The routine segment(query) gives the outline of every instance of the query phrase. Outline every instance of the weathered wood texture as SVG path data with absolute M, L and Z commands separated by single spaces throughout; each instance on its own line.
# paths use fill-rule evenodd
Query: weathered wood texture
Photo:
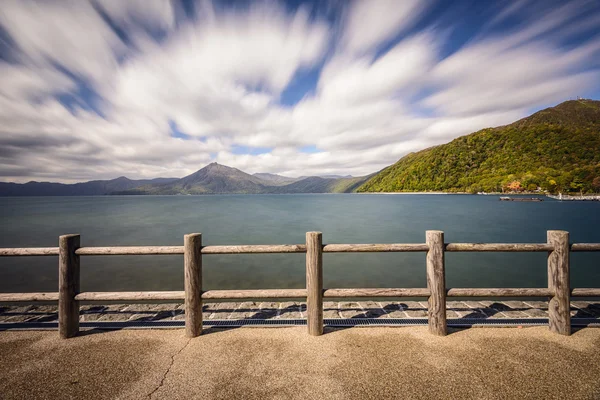
M 75 296 L 75 299 L 81 301 L 131 301 L 154 300 L 176 300 L 180 301 L 185 299 L 185 291 L 145 291 L 141 292 L 137 291 L 135 292 L 82 292 Z
M 436 335 L 443 336 L 447 334 L 446 315 L 446 300 L 445 277 L 444 233 L 441 231 L 426 231 L 426 240 L 429 250 L 426 258 L 427 286 L 430 291 L 430 295 L 428 299 L 428 320 L 429 332 Z
M 80 292 L 80 259 L 75 250 L 80 247 L 80 236 L 76 234 L 71 235 L 64 235 L 59 237 L 59 333 L 61 338 L 68 338 L 76 336 L 79 330 L 79 302 L 75 298 L 76 294 Z
M 354 288 L 342 289 L 333 288 L 323 290 L 323 296 L 329 298 L 349 298 L 372 297 L 428 297 L 430 294 L 430 290 L 426 288 Z
M 571 290 L 571 296 L 576 297 L 596 297 L 600 296 L 600 288 L 577 288 Z
M 272 253 L 306 253 L 306 245 L 294 244 L 292 245 L 235 245 L 213 246 L 205 246 L 202 250 L 202 254 L 249 254 Z
M 76 254 L 79 255 L 159 255 L 182 254 L 184 253 L 184 246 L 115 246 L 113 247 L 83 247 L 77 250 Z
M 187 337 L 198 337 L 202 332 L 202 256 L 201 252 L 202 248 L 202 238 L 200 233 L 190 234 L 184 236 L 184 278 L 185 300 L 185 328 Z
M 44 256 L 59 255 L 59 247 L 52 247 L 50 248 L 0 248 L 0 256 Z
M 323 246 L 323 252 L 331 253 L 352 252 L 426 252 L 429 247 L 425 244 L 327 244 Z
M 571 335 L 570 314 L 570 275 L 569 233 L 564 231 L 548 231 L 547 236 L 548 244 L 552 245 L 554 250 L 548 253 L 548 288 L 553 292 L 553 296 L 550 298 L 548 307 L 549 319 L 549 326 L 551 331 L 564 335 Z
M 211 290 L 203 292 L 202 299 L 251 299 L 274 298 L 307 298 L 307 289 L 259 289 L 257 290 Z
M 600 243 L 576 243 L 571 245 L 571 251 L 578 252 L 588 252 L 586 251 L 595 252 L 600 251 Z
M 31 293 L 0 293 L 0 302 L 22 302 L 53 301 L 57 301 L 59 298 L 59 292 L 49 292 L 35 293 Z
M 323 334 L 323 281 L 322 258 L 322 236 L 321 232 L 306 232 L 306 245 L 307 249 L 306 258 L 306 275 L 307 297 L 307 321 L 308 331 L 310 335 L 317 336 Z
M 450 297 L 516 297 L 520 296 L 529 297 L 544 297 L 551 296 L 553 292 L 549 289 L 545 288 L 452 288 L 447 290 L 447 296 Z
M 153 300 L 185 300 L 185 291 L 145 291 L 143 292 L 84 292 L 77 295 L 75 300 L 86 301 L 130 301 Z M 251 299 L 274 298 L 307 298 L 307 289 L 260 289 L 258 290 L 210 290 L 202 292 L 201 299 L 206 300 L 229 299 Z M 11 295 L 29 295 L 27 294 L 8 294 Z
M 526 244 L 522 243 L 447 243 L 445 249 L 446 251 L 451 252 L 545 252 L 553 250 L 550 244 L 540 244 L 530 243 Z

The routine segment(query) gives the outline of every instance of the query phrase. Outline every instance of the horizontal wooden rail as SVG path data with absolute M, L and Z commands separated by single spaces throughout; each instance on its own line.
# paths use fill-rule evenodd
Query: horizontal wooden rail
M 575 243 L 571 245 L 571 251 L 576 252 L 596 252 L 600 251 L 600 243 Z
M 250 299 L 273 298 L 307 298 L 307 289 L 259 289 L 257 290 L 210 290 L 202 293 L 202 299 L 212 300 L 213 299 Z
M 0 302 L 26 302 L 49 301 L 58 301 L 59 297 L 59 292 L 47 292 L 35 293 L 31 293 L 0 293 Z
M 184 246 L 117 246 L 115 247 L 83 247 L 76 250 L 74 254 L 81 255 L 95 256 L 102 255 L 159 255 L 182 254 L 184 253 Z
M 539 244 L 535 243 L 528 244 L 514 243 L 447 243 L 445 246 L 445 251 L 452 252 L 546 252 L 554 250 L 551 245 L 543 243 Z
M 323 252 L 335 253 L 352 252 L 424 252 L 428 251 L 428 245 L 423 243 L 424 244 L 327 244 L 323 246 Z
M 599 297 L 600 295 L 600 288 L 573 288 L 575 289 L 571 289 L 571 296 L 578 297 Z
M 83 301 L 130 301 L 153 300 L 184 300 L 185 296 L 184 291 L 139 291 L 135 292 L 83 292 L 76 295 L 74 300 Z
M 51 247 L 49 248 L 0 248 L 0 256 L 54 256 L 59 255 L 59 247 Z
M 74 299 L 82 301 L 129 301 L 152 300 L 184 300 L 185 296 L 185 291 L 147 291 L 143 292 L 84 292 L 76 295 Z M 306 289 L 261 289 L 257 290 L 211 290 L 202 292 L 201 296 L 202 300 L 221 299 L 284 298 L 301 298 L 306 297 Z
M 292 245 L 234 245 L 212 246 L 204 246 L 202 249 L 202 254 L 250 254 L 273 253 L 306 253 L 306 245 L 294 244 Z
M 430 290 L 426 288 L 359 288 L 337 289 L 332 288 L 323 290 L 323 296 L 329 298 L 335 297 L 336 298 L 344 298 L 351 297 L 349 298 L 370 297 L 428 297 L 430 294 Z
M 552 296 L 553 292 L 547 288 L 452 288 L 447 290 L 447 296 L 450 297 L 541 297 Z

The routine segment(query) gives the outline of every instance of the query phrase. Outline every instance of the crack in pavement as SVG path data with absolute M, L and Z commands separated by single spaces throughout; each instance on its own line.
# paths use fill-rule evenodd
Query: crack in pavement
M 151 392 L 147 395 L 147 399 L 151 399 L 154 394 L 162 387 L 165 381 L 167 376 L 171 369 L 174 364 L 175 358 L 177 356 L 188 346 L 192 339 L 193 338 L 189 338 L 187 341 L 176 353 L 171 356 L 171 360 L 169 365 L 164 373 L 158 386 Z

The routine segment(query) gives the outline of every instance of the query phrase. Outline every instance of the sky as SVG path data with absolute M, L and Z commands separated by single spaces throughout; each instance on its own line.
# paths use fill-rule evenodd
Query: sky
M 131 179 L 185 176 L 214 161 L 251 173 L 266 172 L 291 176 L 336 174 L 360 176 L 380 170 L 411 152 L 442 143 L 483 128 L 507 124 L 546 107 L 577 97 L 600 99 L 600 1 L 383 0 L 353 1 L 185 1 L 141 0 L 49 1 L 3 0 L 0 9 L 0 181 L 40 181 L 71 182 L 127 176 Z

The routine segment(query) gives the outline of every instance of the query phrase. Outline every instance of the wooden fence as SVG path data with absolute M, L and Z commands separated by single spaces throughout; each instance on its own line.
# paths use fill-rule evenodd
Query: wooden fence
M 80 236 L 76 234 L 60 236 L 58 247 L 46 248 L 0 248 L 0 256 L 59 256 L 59 291 L 48 293 L 0 293 L 0 302 L 59 301 L 59 332 L 62 339 L 77 335 L 79 328 L 79 301 L 92 301 L 185 300 L 185 328 L 187 337 L 199 336 L 202 331 L 202 300 L 273 298 L 307 298 L 307 325 L 309 334 L 317 336 L 323 333 L 323 298 L 428 297 L 428 330 L 435 335 L 446 335 L 446 297 L 549 297 L 549 326 L 551 331 L 564 335 L 571 335 L 570 312 L 570 296 L 589 297 L 600 296 L 600 288 L 570 288 L 570 252 L 600 252 L 600 243 L 569 243 L 569 233 L 564 231 L 547 231 L 547 243 L 523 244 L 488 243 L 445 243 L 443 231 L 426 231 L 426 243 L 410 244 L 323 244 L 321 232 L 306 232 L 306 243 L 294 245 L 256 245 L 202 246 L 201 233 L 184 235 L 184 246 L 89 247 L 80 247 Z M 106 255 L 169 255 L 184 254 L 184 291 L 108 292 L 80 292 L 80 257 Z M 207 254 L 252 254 L 257 253 L 306 253 L 306 289 L 227 290 L 202 290 L 202 257 Z M 323 289 L 323 253 L 347 253 L 352 252 L 426 252 L 427 288 L 395 288 Z M 548 288 L 446 288 L 445 277 L 445 252 L 548 252 Z

